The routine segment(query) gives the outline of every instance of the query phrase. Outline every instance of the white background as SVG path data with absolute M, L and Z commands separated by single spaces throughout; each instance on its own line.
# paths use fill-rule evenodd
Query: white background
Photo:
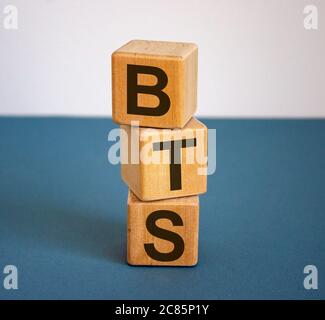
M 110 116 L 111 108 L 110 53 L 131 39 L 146 39 L 196 42 L 199 46 L 199 77 L 198 114 L 206 116 L 231 117 L 325 117 L 325 0 L 306 1 L 302 0 L 162 0 L 110 0 L 36 0 L 30 1 L 0 0 L 0 115 L 57 115 Z M 3 29 L 4 7 L 9 4 L 17 5 L 19 17 L 18 31 Z M 304 30 L 304 6 L 314 3 L 318 8 L 319 27 L 317 31 Z

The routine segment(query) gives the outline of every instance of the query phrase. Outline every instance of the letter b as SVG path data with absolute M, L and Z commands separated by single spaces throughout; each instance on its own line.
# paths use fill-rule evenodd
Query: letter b
M 122 46 L 112 54 L 112 115 L 113 121 L 119 124 L 131 125 L 132 121 L 138 121 L 141 127 L 168 128 L 183 128 L 195 113 L 197 105 L 197 84 L 198 50 L 196 44 L 175 42 L 134 40 Z
M 161 69 L 156 67 L 149 66 L 135 65 L 127 64 L 127 114 L 134 114 L 152 116 L 161 116 L 168 112 L 170 105 L 170 100 L 167 94 L 162 91 L 166 86 L 168 82 L 167 74 Z M 148 107 L 138 106 L 138 100 L 137 98 L 139 93 L 148 94 L 154 95 L 158 97 L 159 101 L 159 105 L 155 107 L 153 106 Z M 157 83 L 153 86 L 146 86 L 138 84 L 138 74 L 147 74 L 154 75 L 157 79 Z

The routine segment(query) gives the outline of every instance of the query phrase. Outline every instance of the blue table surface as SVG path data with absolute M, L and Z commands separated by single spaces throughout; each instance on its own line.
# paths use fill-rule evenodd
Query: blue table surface
M 131 267 L 126 262 L 127 187 L 121 182 L 119 166 L 110 164 L 107 159 L 107 152 L 112 143 L 107 141 L 108 131 L 117 126 L 109 119 L 37 118 L 19 118 L 1 117 L 0 122 L 0 299 L 235 299 L 325 299 L 325 120 L 256 120 L 202 119 L 206 126 L 217 129 L 217 171 L 208 178 L 208 192 L 200 198 L 200 225 L 199 264 L 195 267 Z M 4 277 L 2 270 L 8 264 L 17 265 L 19 290 L 5 290 L 2 284 Z M 303 270 L 308 263 L 318 267 L 318 290 L 306 290 L 303 285 L 304 275 Z

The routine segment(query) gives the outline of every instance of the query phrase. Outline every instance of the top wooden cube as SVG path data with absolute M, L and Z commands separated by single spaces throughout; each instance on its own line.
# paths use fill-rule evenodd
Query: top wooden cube
M 196 45 L 191 43 L 133 40 L 123 46 L 112 54 L 112 86 L 113 120 L 120 124 L 130 125 L 132 121 L 139 121 L 138 126 L 164 128 L 182 128 L 190 119 L 196 111 L 197 103 L 197 76 L 198 50 Z

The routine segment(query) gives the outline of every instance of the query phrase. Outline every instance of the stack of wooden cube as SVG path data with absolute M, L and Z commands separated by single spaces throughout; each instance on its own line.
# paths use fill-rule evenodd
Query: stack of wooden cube
M 127 251 L 128 263 L 134 265 L 144 265 L 191 266 L 196 264 L 198 260 L 199 195 L 207 191 L 207 127 L 193 116 L 197 107 L 197 80 L 198 50 L 196 45 L 191 43 L 132 40 L 112 54 L 112 78 L 113 120 L 121 126 L 121 176 L 129 188 L 128 203 L 128 246 Z

